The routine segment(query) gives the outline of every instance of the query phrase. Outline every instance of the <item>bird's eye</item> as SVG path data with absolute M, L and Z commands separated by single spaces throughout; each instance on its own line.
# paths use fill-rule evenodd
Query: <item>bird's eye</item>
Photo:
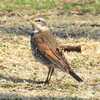
M 37 21 L 40 22 L 40 20 Z
M 41 20 L 39 19 L 37 20 L 34 21 L 36 22 L 41 22 Z

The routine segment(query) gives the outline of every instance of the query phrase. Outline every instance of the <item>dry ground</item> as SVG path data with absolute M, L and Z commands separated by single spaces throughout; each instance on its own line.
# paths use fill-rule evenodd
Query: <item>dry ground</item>
M 62 39 L 57 37 L 57 40 L 62 44 L 68 44 L 75 45 L 80 44 L 82 47 L 82 53 L 71 52 L 69 53 L 65 53 L 66 58 L 68 59 L 73 68 L 76 72 L 78 74 L 83 78 L 84 82 L 85 83 L 80 84 L 78 83 L 71 77 L 67 74 L 62 72 L 59 71 L 61 70 L 55 70 L 55 72 L 51 80 L 50 84 L 45 86 L 42 84 L 38 84 L 38 81 L 44 80 L 46 78 L 47 72 L 48 70 L 46 66 L 35 60 L 31 53 L 30 42 L 30 36 L 13 34 L 8 34 L 2 31 L 0 31 L 0 91 L 1 97 L 7 95 L 10 97 L 14 95 L 18 96 L 29 97 L 37 97 L 35 96 L 47 97 L 51 96 L 52 97 L 58 97 L 56 96 L 66 97 L 66 96 L 71 99 L 72 97 L 79 98 L 77 99 L 82 98 L 95 99 L 99 100 L 100 98 L 100 48 L 100 41 L 98 40 L 82 38 L 76 39 L 69 38 L 67 39 Z M 28 17 L 26 16 L 17 18 L 19 19 L 16 19 L 15 15 L 11 17 L 3 15 L 1 18 L 0 22 L 1 22 L 0 26 L 12 26 L 17 24 L 15 23 L 23 23 L 24 18 Z M 53 21 L 53 17 L 51 17 L 52 18 L 47 21 L 49 22 L 52 20 L 51 24 Z M 70 21 L 66 17 L 67 22 Z M 97 21 L 98 24 L 100 21 Z M 79 22 L 83 22 L 78 20 Z M 74 21 L 76 21 L 75 18 Z M 53 23 L 56 24 L 58 23 Z

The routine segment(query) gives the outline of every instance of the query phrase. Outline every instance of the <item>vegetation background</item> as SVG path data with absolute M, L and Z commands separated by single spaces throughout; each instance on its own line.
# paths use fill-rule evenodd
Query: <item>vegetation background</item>
M 32 99 L 37 100 L 39 99 L 44 100 L 64 100 L 62 99 L 69 100 L 99 100 L 100 98 L 100 41 L 100 0 L 0 0 L 0 99 L 14 100 L 25 100 L 23 99 L 30 100 Z M 30 42 L 30 35 L 32 31 L 32 27 L 30 23 L 36 16 L 41 16 L 46 19 L 51 31 L 57 39 L 59 43 L 63 44 L 76 45 L 82 45 L 82 53 L 71 52 L 67 53 L 66 51 L 65 55 L 68 60 L 75 71 L 79 75 L 83 78 L 84 82 L 85 83 L 79 84 L 67 74 L 60 71 L 56 69 L 54 74 L 49 85 L 44 86 L 43 84 L 38 84 L 38 81 L 44 80 L 47 74 L 48 70 L 46 66 L 35 60 L 31 53 Z

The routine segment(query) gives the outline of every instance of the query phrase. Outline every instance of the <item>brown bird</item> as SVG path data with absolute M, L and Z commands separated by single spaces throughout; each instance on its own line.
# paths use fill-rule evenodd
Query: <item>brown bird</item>
M 49 82 L 54 71 L 54 68 L 58 68 L 62 71 L 68 73 L 75 79 L 79 82 L 80 82 L 84 81 L 76 74 L 74 72 L 70 66 L 68 62 L 65 58 L 61 48 L 60 46 L 53 35 L 50 32 L 46 22 L 43 18 L 35 18 L 33 22 L 32 20 L 32 26 L 34 31 L 32 35 L 31 36 L 31 45 L 33 54 L 35 58 L 39 60 L 43 63 L 47 65 L 49 69 L 47 77 L 45 81 L 45 83 L 49 83 Z

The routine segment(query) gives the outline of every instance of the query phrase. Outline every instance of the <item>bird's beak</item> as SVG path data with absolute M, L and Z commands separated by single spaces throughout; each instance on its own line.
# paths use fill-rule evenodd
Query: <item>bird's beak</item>
M 35 27 L 36 22 L 34 20 L 30 21 L 30 22 L 33 28 L 34 27 Z
M 37 23 L 33 20 L 32 22 L 31 20 L 31 23 L 32 27 L 38 29 L 38 30 L 42 30 L 42 26 L 41 25 Z

